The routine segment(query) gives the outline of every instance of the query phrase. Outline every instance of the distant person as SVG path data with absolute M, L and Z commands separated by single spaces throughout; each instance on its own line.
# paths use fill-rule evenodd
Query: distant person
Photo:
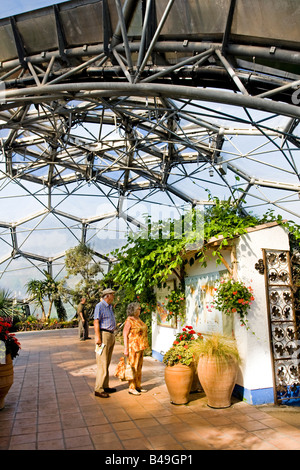
M 147 325 L 139 318 L 141 311 L 141 305 L 137 302 L 133 302 L 128 305 L 127 310 L 127 318 L 125 322 L 123 331 L 124 345 L 124 355 L 128 356 L 128 360 L 134 371 L 134 379 L 129 381 L 129 394 L 138 395 L 148 391 L 141 388 L 142 369 L 143 363 L 144 350 L 149 348 L 147 332 Z
M 101 301 L 96 305 L 94 313 L 95 340 L 96 348 L 104 344 L 104 348 L 100 355 L 96 352 L 96 360 L 97 366 L 95 388 L 95 396 L 103 398 L 108 398 L 110 393 L 116 392 L 116 388 L 109 388 L 109 368 L 115 343 L 115 337 L 114 332 L 116 328 L 116 322 L 112 305 L 114 298 L 114 291 L 111 289 L 105 289 L 102 293 Z
M 82 297 L 80 302 L 77 308 L 78 323 L 79 333 L 79 337 L 80 341 L 84 341 L 88 339 L 90 339 L 89 334 L 89 322 L 85 304 L 86 304 L 86 298 Z

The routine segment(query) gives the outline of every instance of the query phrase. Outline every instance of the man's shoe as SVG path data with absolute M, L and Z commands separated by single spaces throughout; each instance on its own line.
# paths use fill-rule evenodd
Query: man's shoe
M 111 388 L 107 387 L 109 388 L 104 388 L 104 392 L 109 393 L 113 393 L 117 391 L 117 389 L 115 388 Z
M 136 390 L 141 393 L 147 393 L 148 391 L 148 390 L 140 388 L 137 388 Z
M 95 391 L 95 395 L 96 397 L 107 398 L 109 397 L 109 394 L 105 392 L 99 392 Z

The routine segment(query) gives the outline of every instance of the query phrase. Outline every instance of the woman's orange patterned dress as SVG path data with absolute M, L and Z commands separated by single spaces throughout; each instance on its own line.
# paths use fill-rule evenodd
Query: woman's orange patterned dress
M 141 384 L 142 370 L 144 350 L 149 347 L 147 335 L 147 325 L 143 321 L 138 318 L 132 317 L 127 317 L 124 327 L 125 327 L 126 323 L 129 322 L 130 330 L 128 336 L 128 350 L 129 354 L 128 359 L 135 372 L 134 379 L 129 381 L 129 389 L 141 389 Z

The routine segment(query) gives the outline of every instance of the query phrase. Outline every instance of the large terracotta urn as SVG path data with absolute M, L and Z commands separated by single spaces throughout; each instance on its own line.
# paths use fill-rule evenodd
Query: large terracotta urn
M 170 396 L 170 400 L 172 404 L 180 405 L 188 403 L 192 384 L 194 375 L 194 367 L 188 366 L 181 364 L 176 364 L 172 366 L 166 366 L 165 371 L 165 380 L 168 391 Z
M 231 406 L 231 397 L 236 381 L 238 369 L 237 363 L 235 359 L 224 360 L 211 357 L 202 356 L 199 360 L 198 365 L 198 374 L 201 385 L 208 399 L 208 406 L 215 408 L 226 408 Z
M 12 359 L 10 354 L 6 355 L 6 363 L 4 364 L 0 364 L 0 410 L 4 409 L 4 404 L 5 398 L 7 394 L 13 383 L 13 364 Z

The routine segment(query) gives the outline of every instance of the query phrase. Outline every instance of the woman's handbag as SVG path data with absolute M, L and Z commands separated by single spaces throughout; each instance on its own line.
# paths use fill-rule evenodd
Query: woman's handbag
M 127 358 L 126 362 L 125 375 L 125 380 L 128 381 L 133 380 L 134 378 L 134 370 L 130 363 L 129 362 Z
M 127 358 L 126 359 L 126 365 L 125 362 L 124 357 L 122 357 L 117 365 L 114 375 L 114 376 L 119 378 L 120 380 L 125 381 L 133 380 L 134 376 L 134 371 Z

